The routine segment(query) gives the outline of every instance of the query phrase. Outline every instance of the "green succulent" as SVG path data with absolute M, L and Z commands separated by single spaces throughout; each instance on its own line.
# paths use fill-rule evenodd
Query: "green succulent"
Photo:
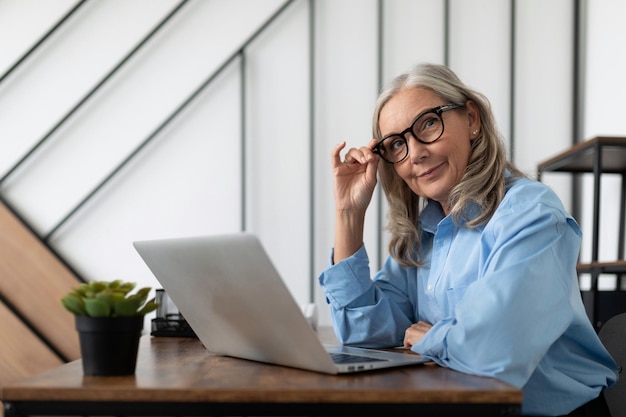
M 147 287 L 141 288 L 133 294 L 129 294 L 135 287 L 136 283 L 116 280 L 114 281 L 94 281 L 81 284 L 62 297 L 61 303 L 68 311 L 75 315 L 97 317 L 123 317 L 144 315 L 156 309 L 158 305 L 153 298 L 146 301 L 151 288 Z

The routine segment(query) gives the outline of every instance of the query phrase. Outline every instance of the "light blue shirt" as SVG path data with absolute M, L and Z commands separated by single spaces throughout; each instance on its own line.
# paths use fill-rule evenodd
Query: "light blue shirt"
M 387 347 L 403 345 L 404 331 L 414 322 L 425 321 L 434 325 L 412 349 L 442 365 L 465 373 L 494 377 L 523 389 L 522 415 L 564 415 L 599 395 L 600 391 L 617 380 L 617 366 L 598 338 L 582 303 L 575 266 L 581 243 L 581 232 L 575 220 L 567 214 L 555 193 L 542 183 L 528 179 L 518 179 L 509 189 L 494 215 L 485 225 L 472 230 L 456 224 L 450 216 L 445 216 L 439 204 L 431 201 L 421 214 L 422 237 L 421 258 L 426 266 L 419 268 L 405 268 L 389 257 L 380 271 L 371 279 L 368 256 L 363 246 L 351 257 L 331 266 L 318 277 L 330 305 L 335 332 L 341 343 L 369 347 Z

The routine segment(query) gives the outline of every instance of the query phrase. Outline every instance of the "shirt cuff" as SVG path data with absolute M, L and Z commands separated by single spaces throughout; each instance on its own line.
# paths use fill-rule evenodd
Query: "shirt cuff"
M 435 324 L 418 343 L 412 346 L 411 350 L 437 362 L 440 366 L 444 364 L 447 356 L 445 342 L 448 331 L 450 327 L 450 321 L 453 319 L 445 319 Z
M 328 302 L 336 308 L 341 309 L 346 307 L 365 293 L 371 290 L 372 285 L 372 281 L 370 277 L 369 258 L 363 244 L 356 253 L 351 256 L 342 260 L 336 264 L 332 264 L 334 249 L 331 250 L 330 259 L 331 266 L 319 276 L 319 282 L 324 290 Z

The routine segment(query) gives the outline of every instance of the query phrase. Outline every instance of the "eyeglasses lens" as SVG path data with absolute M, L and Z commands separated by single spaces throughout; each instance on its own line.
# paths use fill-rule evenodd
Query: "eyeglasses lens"
M 443 122 L 441 116 L 434 112 L 429 112 L 416 119 L 412 126 L 405 132 L 403 136 L 399 135 L 392 135 L 385 138 L 379 145 L 379 149 L 382 157 L 388 162 L 393 163 L 397 163 L 405 159 L 408 154 L 408 149 L 407 140 L 405 135 L 410 132 L 414 138 L 423 143 L 431 143 L 439 139 L 443 132 Z

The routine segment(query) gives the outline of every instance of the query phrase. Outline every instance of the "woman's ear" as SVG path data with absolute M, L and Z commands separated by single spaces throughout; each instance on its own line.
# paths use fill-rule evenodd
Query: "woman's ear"
M 470 139 L 472 140 L 479 136 L 481 131 L 481 125 L 480 114 L 479 109 L 475 102 L 471 100 L 466 101 L 466 106 L 468 117 L 468 124 L 470 135 Z

